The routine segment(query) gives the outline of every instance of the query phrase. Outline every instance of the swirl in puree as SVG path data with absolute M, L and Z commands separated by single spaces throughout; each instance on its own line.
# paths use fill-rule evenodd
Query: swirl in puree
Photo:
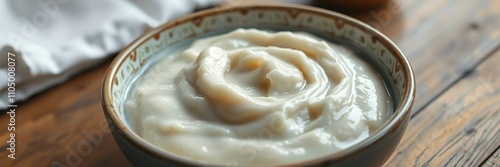
M 345 47 L 323 41 L 317 37 L 304 33 L 280 32 L 270 32 L 253 29 L 239 29 L 229 33 L 197 40 L 188 49 L 166 56 L 157 62 L 136 81 L 125 107 L 130 126 L 141 136 L 148 141 L 172 154 L 190 159 L 218 164 L 255 165 L 276 165 L 313 159 L 337 152 L 348 147 L 365 138 L 384 124 L 391 115 L 392 103 L 382 79 L 374 69 Z

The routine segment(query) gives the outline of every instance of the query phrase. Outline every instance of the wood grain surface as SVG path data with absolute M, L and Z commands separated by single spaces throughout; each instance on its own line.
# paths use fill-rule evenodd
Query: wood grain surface
M 65 83 L 48 90 L 38 95 L 23 103 L 18 104 L 16 115 L 16 160 L 7 159 L 7 144 L 1 141 L 0 150 L 0 167 L 16 166 L 20 167 L 65 166 L 120 166 L 122 167 L 131 166 L 123 155 L 114 141 L 105 122 L 104 114 L 100 102 L 100 90 L 103 77 L 109 65 L 110 61 L 108 61 L 96 68 L 81 74 Z M 8 139 L 7 128 L 0 128 L 0 140 Z M 4 126 L 8 121 L 9 117 L 2 115 L 0 121 Z
M 497 147 L 497 151 L 486 161 L 485 162 L 482 166 L 486 167 L 487 166 L 496 167 L 500 167 L 500 147 Z
M 436 1 L 426 0 L 396 0 L 381 8 L 353 12 L 340 9 L 345 13 L 376 27 L 394 41 L 408 57 L 413 66 L 417 82 L 417 95 L 414 108 L 414 114 L 406 134 L 386 166 L 500 166 L 500 74 L 498 63 L 500 63 L 500 0 L 440 0 Z M 118 148 L 104 123 L 104 116 L 100 102 L 100 90 L 103 76 L 110 62 L 109 60 L 99 66 L 81 74 L 64 83 L 35 96 L 28 101 L 20 103 L 16 115 L 16 160 L 7 159 L 7 144 L 1 141 L 8 139 L 7 128 L 0 128 L 0 167 L 11 166 L 131 166 Z M 296 3 L 309 4 L 329 9 L 340 10 L 336 7 L 310 0 L 292 0 Z M 0 126 L 6 125 L 10 117 L 3 111 L 0 116 Z
M 497 66 L 500 61 L 500 51 L 498 51 L 478 68 L 476 72 L 464 78 L 454 85 L 438 98 L 431 103 L 426 109 L 412 119 L 406 133 L 392 158 L 387 163 L 388 166 L 397 166 L 402 164 L 410 166 L 479 166 L 485 160 L 494 153 L 500 143 L 500 102 L 500 68 Z

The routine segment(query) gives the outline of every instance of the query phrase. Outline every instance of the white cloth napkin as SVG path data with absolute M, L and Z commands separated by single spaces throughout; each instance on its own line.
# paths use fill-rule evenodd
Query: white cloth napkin
M 216 0 L 76 0 L 5 0 L 0 2 L 0 105 L 0 109 L 4 109 L 10 104 L 8 96 L 8 69 L 14 60 L 8 60 L 9 52 L 11 58 L 15 57 L 15 92 L 15 101 L 22 101 L 37 93 L 54 85 L 65 81 L 71 76 L 103 61 L 109 55 L 118 51 L 147 30 L 175 18 L 189 13 L 198 8 L 205 7 L 220 1 Z

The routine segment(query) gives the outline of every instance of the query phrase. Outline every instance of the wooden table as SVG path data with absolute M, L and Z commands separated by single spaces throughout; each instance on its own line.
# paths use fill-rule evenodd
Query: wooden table
M 500 4 L 499 0 L 400 0 L 378 9 L 348 14 L 372 25 L 382 31 L 400 47 L 412 63 L 417 81 L 417 92 L 412 119 L 405 135 L 392 157 L 387 161 L 386 166 L 500 166 Z M 16 160 L 7 159 L 7 145 L 5 141 L 9 139 L 6 127 L 10 117 L 4 112 L 0 113 L 0 125 L 5 127 L 0 128 L 0 166 L 118 166 L 125 167 L 130 165 L 115 143 L 109 131 L 101 126 L 105 124 L 100 102 L 100 90 L 103 76 L 110 62 L 109 60 L 104 63 L 38 95 L 25 102 L 19 104 L 16 115 Z

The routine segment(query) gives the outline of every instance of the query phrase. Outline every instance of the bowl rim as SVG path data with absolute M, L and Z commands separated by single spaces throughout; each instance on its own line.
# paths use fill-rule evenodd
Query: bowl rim
M 130 53 L 149 39 L 169 28 L 173 27 L 179 24 L 184 23 L 196 18 L 214 14 L 234 11 L 258 9 L 268 9 L 272 8 L 279 9 L 290 9 L 303 11 L 331 17 L 336 17 L 364 29 L 385 46 L 395 57 L 402 66 L 402 69 L 405 80 L 404 95 L 399 104 L 395 109 L 393 114 L 389 120 L 383 124 L 381 128 L 371 134 L 365 139 L 348 148 L 338 152 L 329 154 L 310 160 L 292 163 L 287 163 L 279 164 L 280 166 L 301 165 L 310 165 L 323 162 L 333 162 L 341 160 L 366 148 L 380 140 L 383 136 L 399 127 L 407 117 L 411 116 L 411 110 L 415 96 L 416 83 L 411 65 L 408 60 L 402 52 L 390 39 L 374 28 L 364 23 L 349 16 L 332 11 L 315 7 L 295 4 L 273 3 L 255 4 L 254 3 L 241 5 L 225 5 L 197 12 L 175 19 L 149 30 L 137 38 L 124 48 L 114 59 L 108 68 L 104 77 L 101 89 L 101 103 L 106 117 L 110 126 L 115 126 L 123 138 L 136 147 L 158 159 L 168 160 L 172 163 L 187 166 L 221 166 L 224 164 L 218 164 L 202 161 L 194 161 L 184 157 L 166 151 L 145 140 L 128 127 L 120 118 L 113 106 L 113 100 L 111 99 L 113 79 L 116 75 L 120 66 L 125 60 L 128 54 Z

